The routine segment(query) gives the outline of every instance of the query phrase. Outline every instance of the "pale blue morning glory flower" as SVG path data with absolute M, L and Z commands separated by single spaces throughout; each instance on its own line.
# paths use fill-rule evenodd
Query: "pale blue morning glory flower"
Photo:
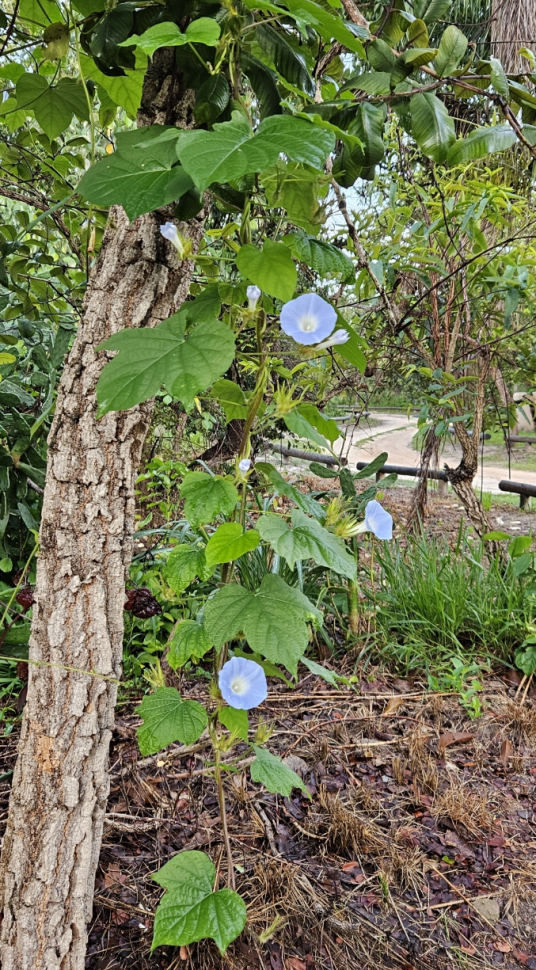
M 297 342 L 304 345 L 312 345 L 326 339 L 332 332 L 336 324 L 337 314 L 334 308 L 317 294 L 309 293 L 300 296 L 284 305 L 281 312 L 280 318 L 283 331 Z
M 251 460 L 247 458 L 244 458 L 239 462 L 238 467 L 240 471 L 244 474 L 248 472 L 251 466 Z
M 259 287 L 255 285 L 251 285 L 247 287 L 246 293 L 248 298 L 248 302 L 249 308 L 252 311 L 256 309 L 256 305 L 262 294 L 262 293 Z
M 234 709 L 248 710 L 261 704 L 267 698 L 267 682 L 263 668 L 258 664 L 248 659 L 240 657 L 234 657 L 225 663 L 219 673 L 219 687 L 224 700 Z
M 367 505 L 365 511 L 365 531 L 371 532 L 378 538 L 384 540 L 392 540 L 392 528 L 393 522 L 392 517 L 381 505 L 378 501 L 372 500 Z
M 161 235 L 170 242 L 176 249 L 181 259 L 185 258 L 186 252 L 184 241 L 180 235 L 176 226 L 172 222 L 168 221 L 162 226 L 160 228 Z

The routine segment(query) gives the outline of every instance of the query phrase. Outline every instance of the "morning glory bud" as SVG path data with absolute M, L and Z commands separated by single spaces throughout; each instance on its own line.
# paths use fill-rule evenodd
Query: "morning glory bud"
M 334 308 L 326 301 L 316 294 L 310 293 L 299 296 L 284 305 L 281 312 L 280 318 L 282 330 L 297 342 L 303 345 L 311 345 L 326 339 L 332 332 L 336 324 L 337 314 Z
M 354 534 L 367 532 L 371 532 L 378 538 L 382 540 L 392 540 L 392 528 L 393 522 L 392 517 L 381 505 L 378 501 L 372 500 L 367 505 L 365 511 L 365 520 L 356 529 Z
M 349 340 L 351 335 L 348 331 L 342 330 L 337 330 L 326 340 L 319 343 L 315 349 L 321 350 L 344 344 Z
M 233 708 L 243 710 L 248 710 L 263 703 L 267 696 L 267 682 L 263 668 L 258 664 L 248 659 L 240 657 L 232 657 L 220 670 L 218 680 L 220 691 L 225 701 Z
M 179 233 L 177 228 L 174 223 L 168 221 L 164 225 L 160 227 L 160 231 L 163 237 L 169 241 L 176 249 L 179 255 L 180 259 L 184 259 L 186 255 L 186 250 L 184 242 Z
M 238 467 L 240 471 L 244 474 L 248 472 L 251 466 L 251 459 L 245 458 L 239 462 Z
M 258 286 L 254 285 L 248 286 L 246 291 L 249 303 L 249 309 L 253 311 L 256 309 L 256 305 L 262 294 L 262 292 Z

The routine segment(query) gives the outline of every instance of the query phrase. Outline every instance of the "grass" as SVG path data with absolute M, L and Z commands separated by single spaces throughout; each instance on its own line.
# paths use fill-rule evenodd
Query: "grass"
M 374 648 L 378 649 L 383 659 L 405 673 L 418 670 L 445 670 L 452 667 L 452 658 L 458 658 L 466 664 L 481 658 L 512 660 L 514 649 L 523 642 L 531 615 L 527 592 L 529 577 L 515 578 L 509 566 L 505 573 L 496 562 L 486 563 L 481 546 L 469 543 L 463 535 L 454 551 L 446 542 L 439 542 L 420 537 L 404 548 L 397 544 L 382 546 L 378 553 L 382 586 L 376 591 L 377 623 Z

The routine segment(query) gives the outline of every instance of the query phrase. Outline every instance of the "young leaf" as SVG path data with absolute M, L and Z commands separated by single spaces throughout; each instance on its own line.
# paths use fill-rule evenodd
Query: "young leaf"
M 340 683 L 350 684 L 347 678 L 334 672 L 319 664 L 304 655 L 300 660 L 314 675 L 320 677 L 332 686 L 339 689 Z
M 410 100 L 413 135 L 423 153 L 438 163 L 445 162 L 451 146 L 455 140 L 455 130 L 454 121 L 442 101 L 432 93 L 414 95 Z
M 500 61 L 494 57 L 490 57 L 491 71 L 491 83 L 495 91 L 507 99 L 509 98 L 509 84 L 503 67 Z
M 427 27 L 423 20 L 415 19 L 409 26 L 407 32 L 408 40 L 411 45 L 425 48 L 429 47 L 429 37 Z
M 218 712 L 218 719 L 231 733 L 235 733 L 244 742 L 248 741 L 249 720 L 248 715 L 246 710 L 240 710 L 230 707 L 221 707 Z
M 436 71 L 440 77 L 450 74 L 458 65 L 464 56 L 468 45 L 468 39 L 455 25 L 451 24 L 446 29 L 442 35 L 437 55 L 435 59 L 435 65 Z
M 347 50 L 357 54 L 364 60 L 364 49 L 360 39 L 368 39 L 370 35 L 366 28 L 356 27 L 352 30 L 339 18 L 312 0 L 283 0 L 284 6 L 292 13 L 296 14 L 297 19 L 312 26 L 321 37 L 328 43 L 335 39 L 344 46 Z
M 284 665 L 291 673 L 296 674 L 298 659 L 305 651 L 308 640 L 307 620 L 320 622 L 323 616 L 298 589 L 289 586 L 276 574 L 267 574 L 263 579 L 259 589 L 255 594 L 236 584 L 230 584 L 223 587 L 205 604 L 204 622 L 208 634 L 218 649 L 226 642 L 242 632 L 253 650 L 274 663 Z
M 191 23 L 184 34 L 175 23 L 168 21 L 154 25 L 146 30 L 142 35 L 133 34 L 117 46 L 131 46 L 135 45 L 151 58 L 157 49 L 164 47 L 182 46 L 188 43 L 200 43 L 210 46 L 215 46 L 218 42 L 220 34 L 219 24 L 211 18 L 201 18 Z
M 186 744 L 191 744 L 198 740 L 208 723 L 208 716 L 203 706 L 197 702 L 188 700 L 183 702 L 178 691 L 174 688 L 164 688 L 144 697 L 138 712 L 144 723 L 138 728 L 138 744 L 142 755 L 154 754 L 176 741 Z
M 353 476 L 355 480 L 358 480 L 369 477 L 381 469 L 388 459 L 388 453 L 381 453 L 355 475 Z
M 417 0 L 413 11 L 416 17 L 423 20 L 427 25 L 441 19 L 448 10 L 451 5 L 451 0 Z
M 293 788 L 299 788 L 307 797 L 312 798 L 303 781 L 296 772 L 286 766 L 281 758 L 272 754 L 267 749 L 257 746 L 253 746 L 257 758 L 251 763 L 250 770 L 252 780 L 263 785 L 271 793 L 280 794 L 290 799 Z
M 198 577 L 203 580 L 207 579 L 212 573 L 212 569 L 207 566 L 204 549 L 185 543 L 175 547 L 169 555 L 164 572 L 164 579 L 175 593 L 179 594 L 190 585 L 193 580 Z
M 236 265 L 241 274 L 258 286 L 264 292 L 285 302 L 292 300 L 297 282 L 297 270 L 288 247 L 284 244 L 265 239 L 262 251 L 250 244 L 242 246 L 237 256 Z
M 222 378 L 215 382 L 209 395 L 213 399 L 217 400 L 224 411 L 227 424 L 234 419 L 245 419 L 247 415 L 247 410 L 245 394 L 237 384 L 225 378 Z
M 311 462 L 309 466 L 310 471 L 317 476 L 328 479 L 334 479 L 339 477 L 339 471 L 336 471 L 317 462 Z
M 198 472 L 190 472 L 184 478 L 180 488 L 181 497 L 185 500 L 184 512 L 185 516 L 194 527 L 210 521 L 217 515 L 222 513 L 228 515 L 233 512 L 238 501 L 238 492 L 232 481 L 221 476 Z
M 283 419 L 288 429 L 300 438 L 305 438 L 313 442 L 323 448 L 329 449 L 328 443 L 300 413 L 297 409 L 285 415 Z
M 296 408 L 297 412 L 302 416 L 333 444 L 342 435 L 337 424 L 333 419 L 327 418 L 320 412 L 316 406 L 305 401 Z
M 343 541 L 324 528 L 315 520 L 308 517 L 300 509 L 294 509 L 291 514 L 292 530 L 282 516 L 272 513 L 268 513 L 260 518 L 257 524 L 261 537 L 271 545 L 277 554 L 283 556 L 293 569 L 297 561 L 311 559 L 315 562 L 351 579 L 356 579 L 356 562 L 347 552 Z
M 339 475 L 342 493 L 345 499 L 352 500 L 356 498 L 356 491 L 352 475 L 349 469 L 345 467 L 340 469 Z
M 229 889 L 213 891 L 216 875 L 215 866 L 205 854 L 197 851 L 186 851 L 176 855 L 165 864 L 152 878 L 167 890 L 156 910 L 152 950 L 161 945 L 182 946 L 204 939 L 213 939 L 222 955 L 229 945 L 242 931 L 246 923 L 247 913 L 245 905 L 239 894 Z
M 244 532 L 239 522 L 221 524 L 207 544 L 206 553 L 207 564 L 211 566 L 236 560 L 241 556 L 257 547 L 260 541 L 260 535 L 256 530 L 251 529 Z
M 247 51 L 242 51 L 240 61 L 241 67 L 248 78 L 258 101 L 261 120 L 268 116 L 282 113 L 281 101 L 276 82 L 278 78 L 263 63 Z
M 201 658 L 213 645 L 206 633 L 205 628 L 195 620 L 183 620 L 178 626 L 170 646 L 167 659 L 173 670 L 182 666 L 193 657 L 197 659 Z
M 234 357 L 234 336 L 227 324 L 217 320 L 199 323 L 184 334 L 184 323 L 179 314 L 175 314 L 154 329 L 126 329 L 110 337 L 98 349 L 121 351 L 103 369 L 97 387 L 97 396 L 101 415 L 113 410 L 126 410 L 152 397 L 163 385 L 168 393 L 180 399 L 187 409 L 192 406 L 195 395 L 210 386 L 231 364 Z
M 322 505 L 307 494 L 296 488 L 284 479 L 276 468 L 270 462 L 256 462 L 255 469 L 266 477 L 274 487 L 279 495 L 283 495 L 291 500 L 306 513 L 313 516 L 319 520 L 323 520 L 325 516 L 325 511 Z M 333 473 L 328 477 L 337 477 L 338 473 Z

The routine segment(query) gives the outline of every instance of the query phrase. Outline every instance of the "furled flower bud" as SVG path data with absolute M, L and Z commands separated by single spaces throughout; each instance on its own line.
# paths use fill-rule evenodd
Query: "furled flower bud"
M 240 471 L 244 474 L 248 472 L 251 466 L 251 459 L 245 458 L 239 462 L 238 467 Z
M 321 350 L 328 349 L 331 347 L 345 344 L 350 338 L 350 332 L 343 330 L 337 330 L 327 339 L 317 345 L 316 350 Z
M 190 241 L 183 238 L 178 231 L 178 230 L 174 223 L 168 221 L 164 225 L 160 227 L 160 231 L 163 237 L 169 241 L 176 249 L 181 260 L 185 259 L 191 254 L 191 245 Z
M 246 291 L 250 310 L 253 311 L 256 309 L 256 305 L 262 294 L 262 292 L 258 286 L 254 285 L 248 286 Z

